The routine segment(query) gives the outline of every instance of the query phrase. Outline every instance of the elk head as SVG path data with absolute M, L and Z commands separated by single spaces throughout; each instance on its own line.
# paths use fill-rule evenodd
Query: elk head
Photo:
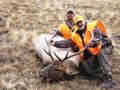
M 55 82 L 66 79 L 67 75 L 66 72 L 66 68 L 63 64 L 62 62 L 57 61 L 53 61 L 52 63 L 43 69 L 40 73 L 40 77 L 42 77 L 42 80 L 51 82 L 55 81 Z

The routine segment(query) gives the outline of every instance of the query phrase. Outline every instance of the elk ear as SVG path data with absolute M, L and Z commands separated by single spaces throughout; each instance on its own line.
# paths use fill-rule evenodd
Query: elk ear
M 80 72 L 72 69 L 73 68 L 68 68 L 67 70 L 66 68 L 66 73 L 69 75 L 75 75 L 79 73 Z

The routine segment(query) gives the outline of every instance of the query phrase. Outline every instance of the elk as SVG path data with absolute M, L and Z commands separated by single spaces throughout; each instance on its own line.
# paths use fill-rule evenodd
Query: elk
M 78 54 L 82 52 L 87 49 L 87 44 L 84 49 L 76 53 L 73 52 L 71 48 L 57 48 L 53 46 L 52 46 L 47 42 L 50 41 L 52 39 L 55 41 L 63 40 L 65 39 L 59 36 L 56 36 L 53 38 L 53 35 L 47 34 L 41 34 L 38 38 L 34 40 L 33 45 L 34 43 L 34 48 L 37 54 L 42 58 L 43 62 L 43 64 L 48 64 L 48 66 L 43 69 L 40 73 L 40 78 L 41 76 L 43 80 L 48 80 L 52 82 L 53 81 L 57 81 L 71 78 L 72 77 L 79 73 L 79 69 L 80 57 Z M 81 66 L 85 67 L 86 71 L 92 76 L 99 78 L 101 81 L 102 79 L 102 78 L 96 75 L 91 71 L 89 67 L 84 64 L 84 62 L 82 62 Z

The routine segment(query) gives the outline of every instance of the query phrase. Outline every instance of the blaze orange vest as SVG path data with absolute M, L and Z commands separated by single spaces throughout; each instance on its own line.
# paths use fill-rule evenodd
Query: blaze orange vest
M 106 34 L 106 32 L 105 28 L 103 24 L 100 20 L 98 20 L 96 21 L 87 23 L 86 29 L 85 33 L 84 42 L 86 45 L 90 40 L 92 35 L 91 33 L 90 26 L 93 31 L 96 25 L 100 27 L 99 28 Z M 75 32 L 78 30 L 75 30 L 72 35 L 71 37 L 73 42 L 79 47 L 79 51 L 83 49 L 84 47 L 83 43 L 82 42 L 81 36 L 77 33 Z M 94 47 L 88 48 L 95 56 L 97 53 L 98 53 L 101 48 L 102 44 L 102 40 L 98 46 L 93 48 Z M 84 52 L 83 51 L 80 55 L 83 59 L 83 56 Z
M 65 39 L 69 38 L 72 34 L 72 32 L 66 24 L 67 23 L 64 23 L 60 25 L 59 28 L 61 31 Z M 74 28 L 77 28 L 75 24 Z

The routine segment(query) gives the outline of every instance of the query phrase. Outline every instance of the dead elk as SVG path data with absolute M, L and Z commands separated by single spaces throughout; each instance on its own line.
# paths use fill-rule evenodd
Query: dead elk
M 60 58 L 64 59 L 65 56 L 67 52 L 69 52 L 68 56 L 69 55 L 75 54 L 74 53 L 71 48 L 57 48 L 53 46 L 50 46 L 48 42 L 50 39 L 51 41 L 51 37 L 54 41 L 64 40 L 65 39 L 59 36 L 55 36 L 53 39 L 53 36 L 49 34 L 42 34 L 40 35 L 34 40 L 33 45 L 34 43 L 34 48 L 36 52 L 42 60 L 43 62 L 43 64 L 48 65 L 48 66 L 43 69 L 40 73 L 40 75 L 43 79 L 47 79 L 53 81 L 51 80 L 56 81 L 57 81 L 65 79 L 70 76 L 71 78 L 74 75 L 78 74 L 79 72 L 78 70 L 80 57 L 77 55 L 68 59 L 67 59 L 64 61 L 61 60 L 60 62 L 59 60 L 54 53 L 55 51 L 57 55 L 59 55 Z
M 34 46 L 36 51 L 38 54 L 38 55 L 42 56 L 42 59 L 47 61 L 50 60 L 49 63 L 51 63 L 40 72 L 40 76 L 41 76 L 43 80 L 47 80 L 51 82 L 56 81 L 58 81 L 71 78 L 72 77 L 79 73 L 78 67 L 79 69 L 79 63 L 81 63 L 81 66 L 85 69 L 87 73 L 94 77 L 99 78 L 101 81 L 102 79 L 102 78 L 98 76 L 91 71 L 89 67 L 84 61 L 80 62 L 81 59 L 80 58 L 78 55 L 79 54 L 85 50 L 87 49 L 87 44 L 84 49 L 76 53 L 72 52 L 73 51 L 69 48 L 57 48 L 49 45 L 48 41 L 49 41 L 52 36 L 52 35 L 45 34 L 45 35 L 41 35 L 39 38 L 39 40 L 44 40 L 44 43 L 45 45 L 41 46 L 41 48 L 40 45 L 44 44 L 42 43 L 43 44 L 37 45 L 36 46 L 36 42 L 38 44 L 39 42 L 43 42 L 43 41 L 35 42 L 34 41 Z M 57 37 L 54 37 L 55 40 L 57 40 Z M 48 58 L 49 56 L 49 59 L 46 60 L 46 58 Z M 40 54 L 43 54 L 44 52 L 44 56 Z M 40 48 L 37 48 L 39 45 Z M 40 51 L 44 50 L 43 51 L 43 52 Z M 44 36 L 44 38 L 42 37 Z M 46 40 L 45 38 L 46 36 Z M 49 40 L 48 38 L 49 36 Z M 47 51 L 46 49 L 47 47 Z M 66 53 L 66 57 L 65 55 Z M 46 47 L 45 46 L 46 44 Z

